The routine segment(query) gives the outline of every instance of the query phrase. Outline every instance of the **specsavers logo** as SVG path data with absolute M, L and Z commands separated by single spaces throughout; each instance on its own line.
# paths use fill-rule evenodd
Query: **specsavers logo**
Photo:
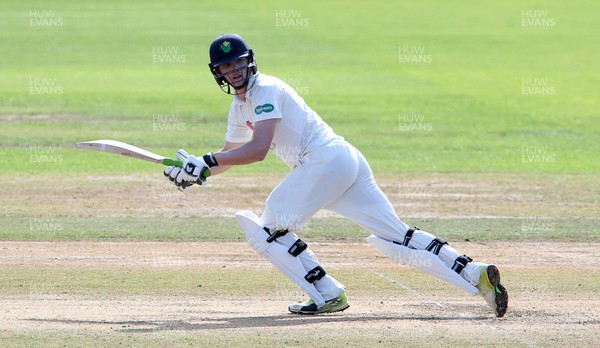
M 259 115 L 264 112 L 267 113 L 271 112 L 274 110 L 274 106 L 271 104 L 263 104 L 265 105 L 260 105 L 255 108 L 255 114 L 258 115 Z

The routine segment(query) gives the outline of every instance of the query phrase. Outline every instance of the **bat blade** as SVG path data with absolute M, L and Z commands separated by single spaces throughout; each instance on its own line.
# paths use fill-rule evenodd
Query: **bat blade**
M 162 163 L 166 160 L 170 160 L 165 157 L 129 144 L 114 140 L 96 140 L 98 141 L 78 142 L 76 145 L 77 148 L 82 149 L 94 150 L 106 152 L 135 158 L 156 163 Z M 180 163 L 179 161 L 174 161 Z
M 163 156 L 140 148 L 130 144 L 114 140 L 96 140 L 98 141 L 79 142 L 75 145 L 79 149 L 84 149 L 100 151 L 121 155 L 170 166 L 182 167 L 183 163 L 176 159 L 167 158 Z M 204 171 L 200 174 L 204 178 L 210 177 L 210 172 L 209 168 L 204 168 Z

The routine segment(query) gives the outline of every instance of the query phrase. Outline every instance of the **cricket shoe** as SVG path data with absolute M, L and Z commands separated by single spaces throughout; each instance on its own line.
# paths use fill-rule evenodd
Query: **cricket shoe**
M 477 287 L 480 293 L 494 312 L 497 317 L 503 317 L 507 311 L 508 303 L 508 294 L 504 286 L 500 282 L 500 274 L 497 267 L 494 265 L 487 265 L 481 270 L 480 281 Z
M 325 302 L 325 305 L 319 308 L 311 298 L 304 303 L 298 303 L 289 305 L 288 309 L 291 313 L 298 314 L 309 314 L 313 315 L 317 314 L 338 312 L 343 311 L 349 307 L 349 305 L 345 291 L 340 294 L 340 295 L 335 298 Z

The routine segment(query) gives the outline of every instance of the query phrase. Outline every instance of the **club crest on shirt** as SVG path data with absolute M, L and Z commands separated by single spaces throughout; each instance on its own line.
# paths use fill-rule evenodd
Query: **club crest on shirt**
M 252 122 L 248 121 L 246 121 L 246 125 L 252 130 L 254 131 L 254 128 Z
M 274 106 L 271 104 L 267 104 L 269 103 L 262 105 L 258 105 L 255 109 L 255 114 L 258 115 L 259 115 L 264 112 L 267 113 L 271 112 L 274 110 Z

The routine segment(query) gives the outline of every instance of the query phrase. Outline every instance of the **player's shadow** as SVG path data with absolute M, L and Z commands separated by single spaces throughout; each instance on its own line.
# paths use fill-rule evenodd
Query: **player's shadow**
M 208 318 L 199 318 L 193 322 L 182 320 L 130 321 L 104 321 L 57 319 L 45 319 L 31 318 L 26 320 L 32 321 L 82 325 L 106 325 L 117 331 L 133 333 L 142 333 L 173 330 L 196 331 L 230 329 L 271 327 L 284 327 L 305 325 L 313 323 L 352 323 L 386 321 L 452 321 L 489 320 L 489 317 L 481 316 L 460 317 L 454 316 L 443 317 L 435 316 L 400 316 L 378 315 L 329 315 L 311 316 L 291 314 L 287 315 Z

